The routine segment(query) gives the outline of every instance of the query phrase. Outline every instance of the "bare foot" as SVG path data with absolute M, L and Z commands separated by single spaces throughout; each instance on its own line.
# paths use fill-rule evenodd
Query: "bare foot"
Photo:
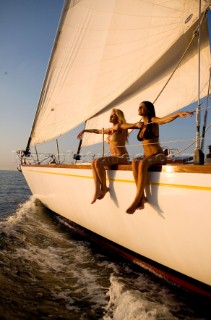
M 138 207 L 136 208 L 140 210 L 144 209 L 146 201 L 147 202 L 148 202 L 147 198 L 144 196 L 143 196 L 139 203 Z
M 96 200 L 100 200 L 103 199 L 106 194 L 109 190 L 109 188 L 107 187 L 102 190 L 100 190 L 96 191 L 96 192 L 93 199 L 91 203 L 92 204 L 96 202 Z
M 103 199 L 107 192 L 109 192 L 110 189 L 107 187 L 105 189 L 101 190 L 101 194 L 98 196 L 98 200 L 99 200 Z
M 91 204 L 95 203 L 97 199 L 101 199 L 102 195 L 102 191 L 101 190 L 97 190 L 91 203 Z
M 138 209 L 144 209 L 144 205 L 146 201 L 147 203 L 147 199 L 144 195 L 141 199 L 142 200 L 134 200 L 130 207 L 126 210 L 126 213 L 131 214 L 132 214 Z
M 126 213 L 131 214 L 132 214 L 136 211 L 137 207 L 133 205 L 131 205 L 126 211 Z

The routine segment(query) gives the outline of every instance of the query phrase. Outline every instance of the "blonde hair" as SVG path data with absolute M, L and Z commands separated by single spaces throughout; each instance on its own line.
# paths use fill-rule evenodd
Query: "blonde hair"
M 126 123 L 126 121 L 123 111 L 119 109 L 114 108 L 114 109 L 111 110 L 114 111 L 118 118 L 119 122 L 119 123 L 124 124 L 122 123 Z M 126 141 L 128 142 L 128 131 L 129 130 L 125 129 L 127 139 L 126 137 Z
M 119 109 L 112 109 L 112 111 L 114 111 L 118 118 L 120 123 L 126 123 L 126 121 L 123 111 L 122 111 Z

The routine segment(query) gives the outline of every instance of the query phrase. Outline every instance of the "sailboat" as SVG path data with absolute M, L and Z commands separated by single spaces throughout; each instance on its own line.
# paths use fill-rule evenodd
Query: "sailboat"
M 201 145 L 205 138 L 200 132 L 201 99 L 209 96 L 210 76 L 210 49 L 207 22 L 209 1 L 187 0 L 66 0 L 64 5 L 30 135 L 26 149 L 19 152 L 21 163 L 20 168 L 33 194 L 45 206 L 65 219 L 70 225 L 94 239 L 101 245 L 121 254 L 132 261 L 170 281 L 207 296 L 211 297 L 211 171 L 210 154 L 204 157 Z M 186 163 L 180 159 L 176 161 L 170 159 L 166 165 L 152 167 L 149 171 L 146 191 L 148 202 L 143 210 L 130 214 L 125 212 L 135 195 L 135 186 L 131 164 L 106 167 L 110 192 L 101 200 L 91 205 L 94 187 L 90 161 L 80 161 L 80 147 L 100 143 L 101 135 L 85 134 L 72 163 L 60 163 L 59 156 L 58 138 L 85 122 L 86 129 L 93 128 L 103 129 L 111 125 L 106 122 L 113 107 L 121 109 L 130 123 L 138 122 L 137 110 L 139 103 L 145 100 L 154 102 L 157 116 L 161 117 L 176 111 L 196 101 L 196 139 L 193 160 Z M 52 156 L 51 161 L 40 162 L 36 146 L 54 139 L 57 143 L 58 155 Z M 34 145 L 37 158 L 30 151 Z

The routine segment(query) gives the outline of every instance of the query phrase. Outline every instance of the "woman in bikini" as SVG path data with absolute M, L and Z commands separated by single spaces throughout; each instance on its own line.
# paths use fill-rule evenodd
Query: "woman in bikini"
M 192 116 L 194 112 L 180 112 L 161 118 L 156 117 L 155 112 L 154 106 L 150 101 L 145 101 L 139 104 L 138 114 L 142 117 L 142 121 L 138 123 L 134 124 L 122 124 L 121 127 L 123 129 L 135 129 L 139 128 L 140 130 L 137 137 L 139 141 L 142 141 L 142 145 L 144 150 L 144 158 L 134 158 L 132 162 L 132 167 L 134 178 L 136 184 L 137 190 L 135 198 L 130 207 L 125 211 L 130 214 L 135 213 L 135 210 L 144 208 L 144 203 L 148 201 L 144 194 L 144 190 L 146 186 L 147 182 L 147 176 L 148 170 L 152 165 L 159 164 L 161 165 L 166 164 L 167 160 L 163 150 L 159 143 L 159 125 L 171 122 L 172 121 L 179 117 L 185 118 L 188 116 Z
M 128 130 L 121 128 L 122 124 L 126 123 L 125 119 L 124 114 L 121 110 L 117 109 L 113 109 L 110 116 L 110 121 L 113 125 L 113 128 L 104 129 L 104 133 L 108 135 L 106 141 L 109 143 L 111 156 L 102 157 L 92 160 L 92 167 L 95 189 L 94 197 L 91 203 L 93 204 L 97 199 L 101 200 L 109 190 L 106 184 L 106 172 L 104 166 L 108 165 L 119 164 L 129 164 L 129 156 L 125 145 L 127 141 L 128 135 Z M 98 129 L 85 129 L 78 134 L 77 138 L 82 139 L 83 133 L 87 132 L 91 133 L 102 134 L 102 130 Z

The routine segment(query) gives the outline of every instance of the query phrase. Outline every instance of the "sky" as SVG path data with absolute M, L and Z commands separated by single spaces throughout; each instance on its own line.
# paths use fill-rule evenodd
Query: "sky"
M 63 5 L 63 0 L 0 0 L 0 93 L 0 170 L 5 169 L 12 170 L 16 170 L 16 155 L 15 151 L 19 149 L 25 149 L 32 125 L 48 62 Z
M 0 0 L 0 108 L 0 170 L 16 170 L 18 162 L 16 154 L 16 150 L 25 149 L 30 135 L 31 128 L 45 75 L 63 4 L 63 0 Z M 191 142 L 194 136 L 191 127 L 195 125 L 195 118 L 185 119 L 185 126 L 184 119 L 178 119 L 172 123 L 164 126 L 160 131 L 160 139 L 165 146 L 165 141 L 183 140 L 185 135 L 190 140 L 185 144 L 187 145 Z M 64 148 L 77 151 L 78 142 L 76 138 L 70 142 L 72 136 L 76 137 L 79 127 L 71 135 L 67 136 Z M 206 148 L 211 142 L 210 137 L 206 143 Z M 135 133 L 133 133 L 131 139 L 135 142 Z M 208 120 L 208 125 L 211 121 L 211 118 L 209 115 Z M 176 147 L 175 141 L 170 147 Z M 211 132 L 207 135 L 211 137 Z

